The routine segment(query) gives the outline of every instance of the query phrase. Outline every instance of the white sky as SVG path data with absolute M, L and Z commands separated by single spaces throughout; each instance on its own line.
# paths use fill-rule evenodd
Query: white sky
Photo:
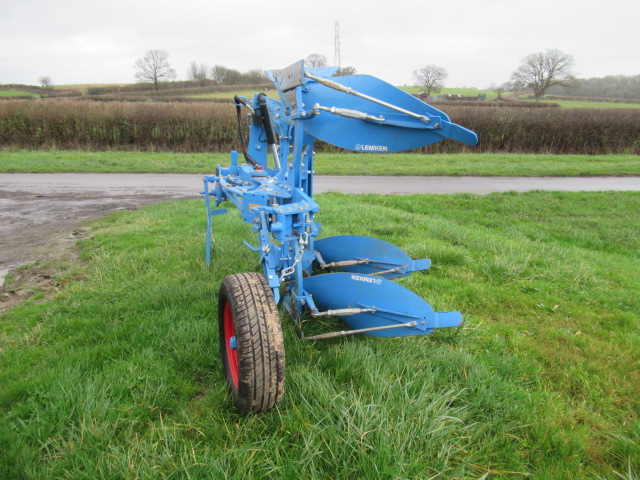
M 219 64 L 239 70 L 283 68 L 313 53 L 323 54 L 333 64 L 335 20 L 340 22 L 341 58 L 343 66 L 354 66 L 359 73 L 371 74 L 396 85 L 413 84 L 412 72 L 428 63 L 444 67 L 449 74 L 446 84 L 451 87 L 474 86 L 480 88 L 507 81 L 525 55 L 555 48 L 575 56 L 575 73 L 584 78 L 618 74 L 631 75 L 640 74 L 640 2 L 636 0 L 542 0 L 527 2 L 519 0 L 454 0 L 435 2 L 423 0 L 390 1 L 370 0 L 280 0 L 266 1 L 172 0 L 0 0 L 0 84 L 18 83 L 37 84 L 39 75 L 49 75 L 55 84 L 106 83 L 130 83 L 135 81 L 133 63 L 149 49 L 163 49 L 169 53 L 169 61 L 180 79 L 186 79 L 188 65 L 192 60 L 209 65 Z

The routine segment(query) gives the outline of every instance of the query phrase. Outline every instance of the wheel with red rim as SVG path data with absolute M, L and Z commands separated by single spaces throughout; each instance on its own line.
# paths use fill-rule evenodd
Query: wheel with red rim
M 218 313 L 220 346 L 226 379 L 237 409 L 242 413 L 262 412 L 273 408 L 281 399 L 284 393 L 284 345 L 281 327 L 272 291 L 263 275 L 253 272 L 230 275 L 223 280 L 219 293 Z

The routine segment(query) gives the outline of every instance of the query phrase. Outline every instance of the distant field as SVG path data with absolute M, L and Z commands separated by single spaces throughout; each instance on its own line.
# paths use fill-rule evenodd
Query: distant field
M 487 100 L 494 100 L 497 98 L 497 94 L 492 91 L 484 89 L 466 88 L 444 87 L 437 93 L 432 93 L 431 96 L 454 95 L 460 95 L 474 97 L 480 94 L 484 94 L 487 96 Z M 425 91 L 425 87 L 413 86 L 405 86 L 407 85 L 398 87 L 402 90 L 412 94 L 417 94 Z
M 257 90 L 240 90 L 236 92 L 216 92 L 187 95 L 186 96 L 190 98 L 230 98 L 234 95 L 239 95 L 251 98 L 255 92 L 260 91 L 256 89 Z M 467 96 L 475 96 L 481 93 L 487 94 L 487 100 L 492 100 L 496 98 L 496 93 L 485 90 L 450 88 L 444 88 L 436 95 L 453 94 L 461 94 Z M 416 94 L 425 90 L 423 88 L 411 86 L 401 86 L 400 89 L 411 94 Z M 278 98 L 277 91 L 271 90 L 264 93 L 273 98 Z
M 234 91 L 232 87 L 215 87 L 209 87 L 212 91 L 202 93 L 203 87 L 180 88 L 171 90 L 173 97 L 180 97 L 198 99 L 230 99 L 235 95 L 245 96 L 251 98 L 256 92 L 265 90 L 264 88 L 247 89 L 246 86 L 238 86 L 239 90 Z M 576 108 L 606 109 L 615 108 L 640 108 L 640 104 L 607 102 L 599 102 L 575 100 L 547 100 L 547 102 L 556 103 L 562 107 L 571 109 Z M 497 94 L 493 91 L 486 89 L 455 87 L 444 87 L 437 93 L 432 93 L 432 97 L 446 95 L 462 95 L 466 97 L 476 97 L 481 94 L 486 96 L 487 101 L 496 100 Z M 69 84 L 65 85 L 56 85 L 52 87 L 54 91 L 74 91 L 86 96 L 90 88 L 101 88 L 130 86 L 130 84 Z M 28 91 L 12 90 L 0 90 L 0 97 L 27 96 L 40 99 L 40 95 Z M 406 92 L 415 94 L 425 91 L 423 87 L 407 85 L 397 87 Z M 274 89 L 266 90 L 267 95 L 273 98 L 278 98 L 277 93 Z M 152 95 L 156 93 L 151 90 L 137 92 L 138 95 Z M 214 91 L 221 88 L 232 88 L 227 91 Z M 513 93 L 504 91 L 503 96 L 507 97 Z
M 30 92 L 26 91 L 14 90 L 0 90 L 0 97 L 27 97 L 40 98 L 40 95 Z
M 593 109 L 640 109 L 640 104 L 627 103 L 605 102 L 582 101 L 578 100 L 573 101 L 565 100 L 550 100 L 549 103 L 559 104 L 562 108 L 566 108 L 570 109 L 574 108 Z M 534 103 L 535 103 L 535 100 L 526 100 Z
M 266 91 L 263 89 L 256 89 L 254 90 L 240 90 L 233 92 L 229 91 L 221 92 L 201 93 L 201 94 L 186 95 L 187 98 L 201 98 L 224 99 L 228 99 L 231 101 L 235 95 L 246 97 L 250 99 L 253 98 L 254 94 L 260 92 L 264 92 L 268 96 L 272 98 L 279 98 L 278 92 L 272 89 Z
M 599 102 L 575 100 L 548 100 L 545 102 L 558 104 L 563 108 L 585 108 L 600 109 L 631 108 L 640 108 L 640 104 L 608 102 Z M 453 95 L 460 95 L 474 97 L 480 94 L 486 94 L 488 102 L 497 98 L 497 94 L 494 91 L 471 88 L 452 88 L 446 87 L 436 94 L 432 94 L 432 96 Z M 400 89 L 412 94 L 416 94 L 425 90 L 424 88 L 415 86 L 401 86 Z M 508 96 L 512 93 L 506 92 L 502 96 Z M 535 100 L 525 100 L 530 102 L 535 103 Z
M 75 90 L 81 92 L 82 94 L 86 94 L 90 88 L 98 87 L 102 87 L 102 88 L 106 87 L 123 86 L 129 84 L 67 84 L 65 85 L 55 85 L 53 88 L 57 90 Z
M 544 102 L 558 104 L 563 108 L 571 109 L 575 108 L 600 109 L 633 108 L 637 109 L 640 108 L 640 104 L 624 103 L 583 101 L 577 100 L 573 101 L 565 100 L 550 100 Z M 454 95 L 461 95 L 471 97 L 476 97 L 480 94 L 486 94 L 486 101 L 491 101 L 496 100 L 497 96 L 495 92 L 470 88 L 443 88 L 440 92 L 431 96 Z M 214 92 L 189 95 L 184 95 L 188 98 L 230 99 L 235 95 L 245 96 L 251 99 L 258 90 L 240 90 L 236 92 Z M 412 86 L 398 87 L 402 90 L 412 94 L 416 94 L 425 90 L 423 88 Z M 278 98 L 278 94 L 275 90 L 271 90 L 264 93 L 273 98 Z M 534 104 L 534 100 L 527 100 Z

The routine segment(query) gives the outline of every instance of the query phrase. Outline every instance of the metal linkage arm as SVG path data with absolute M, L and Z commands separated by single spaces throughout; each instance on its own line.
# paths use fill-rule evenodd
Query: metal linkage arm
M 356 110 L 342 108 L 336 107 L 325 107 L 320 105 L 316 103 L 313 108 L 313 112 L 315 113 L 319 110 L 326 111 L 333 114 L 356 119 L 368 121 L 379 122 L 384 122 L 385 118 L 382 116 L 376 117 L 360 111 Z
M 302 337 L 306 340 L 322 340 L 351 335 L 358 334 L 382 331 L 383 330 L 389 330 L 398 328 L 415 327 L 417 322 L 413 321 L 402 324 L 381 326 L 377 327 L 373 327 L 353 330 L 330 332 L 309 337 Z
M 427 116 L 418 114 L 389 103 L 354 90 L 350 87 L 347 87 L 326 78 L 318 77 L 305 71 L 305 76 L 328 87 L 348 94 L 356 96 L 391 109 L 420 120 L 425 123 L 429 123 L 431 121 Z

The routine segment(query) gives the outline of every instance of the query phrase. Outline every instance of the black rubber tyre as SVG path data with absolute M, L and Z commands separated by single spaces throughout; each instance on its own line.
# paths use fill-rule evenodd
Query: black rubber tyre
M 281 400 L 284 393 L 284 382 L 285 360 L 283 336 L 275 302 L 272 291 L 263 275 L 253 272 L 228 275 L 222 282 L 219 293 L 218 312 L 220 345 L 225 375 L 237 409 L 242 413 L 263 412 L 272 408 Z

